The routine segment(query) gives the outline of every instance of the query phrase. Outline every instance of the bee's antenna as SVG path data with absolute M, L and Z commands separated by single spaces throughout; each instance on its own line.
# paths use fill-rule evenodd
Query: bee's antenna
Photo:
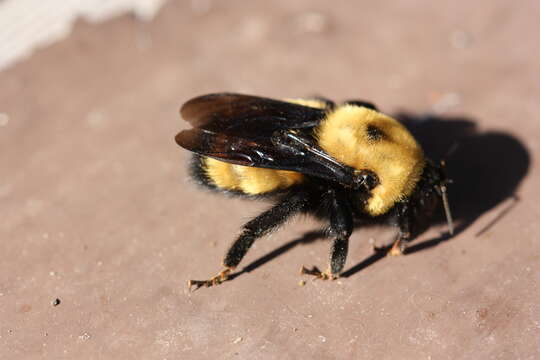
M 439 190 L 440 188 L 441 195 L 443 202 L 444 209 L 447 221 L 449 234 L 453 236 L 454 230 L 453 221 L 451 213 L 448 199 L 447 194 L 447 189 L 446 185 L 452 181 L 447 179 L 446 178 L 445 169 L 445 165 L 446 165 L 444 160 L 441 160 L 440 165 L 443 170 L 444 175 L 444 179 L 441 185 L 439 185 Z
M 453 222 L 449 204 L 447 196 L 446 185 L 440 186 L 442 198 L 448 226 L 449 234 L 453 235 L 454 231 Z
M 453 142 L 449 149 L 447 151 L 443 158 L 443 162 L 447 160 L 459 147 L 461 145 L 459 141 L 454 141 L 456 142 Z M 445 165 L 443 164 L 442 164 L 443 166 Z

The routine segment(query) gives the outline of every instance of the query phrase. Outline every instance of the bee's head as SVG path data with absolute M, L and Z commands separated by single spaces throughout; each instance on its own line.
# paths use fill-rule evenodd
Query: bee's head
M 422 150 L 416 141 L 406 128 L 396 120 L 369 108 L 353 105 L 344 105 L 329 113 L 326 119 L 322 122 L 317 130 L 319 144 L 326 152 L 339 161 L 356 169 L 362 182 L 366 184 L 369 195 L 364 210 L 369 214 L 374 216 L 384 214 L 400 200 L 408 197 L 414 190 L 421 176 L 425 163 Z

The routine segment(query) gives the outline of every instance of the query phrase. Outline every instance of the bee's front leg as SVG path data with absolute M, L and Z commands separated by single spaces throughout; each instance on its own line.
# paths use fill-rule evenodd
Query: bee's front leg
M 387 253 L 388 256 L 399 256 L 404 254 L 408 242 L 411 238 L 411 208 L 409 202 L 402 202 L 397 204 L 397 219 L 398 223 L 399 231 L 397 238 L 394 242 L 390 249 Z

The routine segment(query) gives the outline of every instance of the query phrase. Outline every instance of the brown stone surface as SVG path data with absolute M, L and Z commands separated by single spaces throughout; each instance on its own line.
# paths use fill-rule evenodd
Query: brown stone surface
M 433 2 L 375 2 L 281 1 L 170 2 L 152 23 L 140 23 L 128 15 L 96 26 L 80 22 L 70 38 L 35 53 L 32 57 L 0 73 L 0 252 L 0 359 L 273 359 L 532 359 L 540 357 L 539 224 L 539 184 L 538 164 L 540 97 L 538 27 L 540 8 L 537 1 Z M 242 264 L 248 271 L 219 287 L 188 293 L 185 283 L 189 278 L 204 278 L 218 271 L 221 257 L 244 221 L 268 205 L 201 192 L 185 178 L 188 154 L 173 143 L 173 135 L 185 125 L 176 114 L 181 103 L 194 95 L 225 90 L 280 97 L 320 94 L 337 99 L 360 97 L 374 101 L 386 112 L 406 111 L 415 118 L 415 131 L 435 157 L 442 155 L 458 137 L 462 144 L 448 161 L 454 183 L 451 200 L 461 230 L 451 241 L 433 241 L 445 227 L 440 222 L 415 241 L 409 256 L 374 259 L 368 239 L 384 244 L 392 235 L 391 229 L 360 229 L 353 233 L 345 277 L 333 282 L 307 281 L 300 287 L 300 264 L 325 266 L 329 245 L 327 241 L 300 241 L 303 234 L 320 226 L 311 220 L 294 221 L 279 232 L 256 243 Z M 420 115 L 445 115 L 439 120 Z

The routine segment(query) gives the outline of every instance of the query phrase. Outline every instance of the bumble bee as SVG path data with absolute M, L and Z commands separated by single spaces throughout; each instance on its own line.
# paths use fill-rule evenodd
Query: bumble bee
M 323 272 L 314 267 L 310 271 L 302 266 L 302 273 L 314 275 L 322 279 L 336 279 L 342 271 L 346 261 L 349 240 L 355 221 L 372 222 L 393 222 L 400 230 L 389 252 L 392 256 L 401 254 L 406 244 L 418 230 L 416 226 L 420 218 L 431 212 L 442 197 L 450 234 L 454 231 L 446 195 L 447 179 L 442 161 L 439 166 L 425 157 L 421 147 L 412 135 L 400 122 L 380 112 L 373 104 L 363 101 L 349 101 L 339 105 L 324 99 L 287 99 L 283 101 L 254 96 L 230 93 L 216 93 L 193 98 L 183 105 L 180 111 L 182 117 L 192 125 L 192 129 L 181 131 L 175 138 L 178 145 L 194 153 L 192 175 L 198 182 L 211 189 L 236 195 L 274 200 L 275 204 L 269 209 L 245 224 L 240 235 L 228 250 L 223 261 L 224 270 L 208 280 L 189 280 L 189 287 L 213 286 L 224 282 L 239 264 L 255 240 L 276 229 L 296 213 L 307 213 L 328 221 L 328 233 L 333 238 L 328 269 Z

